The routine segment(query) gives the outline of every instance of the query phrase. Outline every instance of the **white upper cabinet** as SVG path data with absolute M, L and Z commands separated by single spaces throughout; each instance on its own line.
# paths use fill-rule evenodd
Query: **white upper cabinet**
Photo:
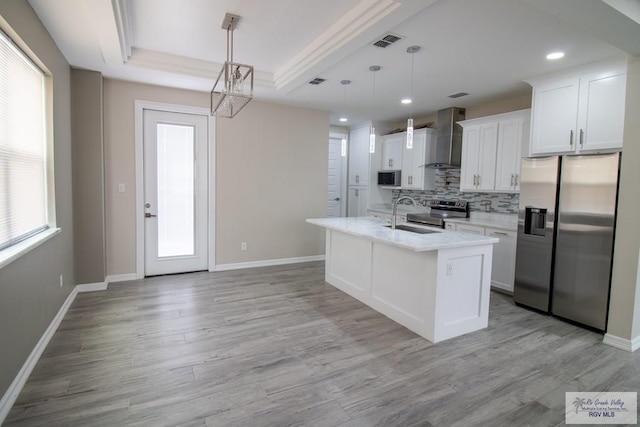
M 351 129 L 349 136 L 349 147 L 348 151 L 349 155 L 348 162 L 348 181 L 349 185 L 361 185 L 366 186 L 369 182 L 369 166 L 370 162 L 369 145 L 369 127 Z
M 383 137 L 382 146 L 382 170 L 401 170 L 402 166 L 403 143 L 405 142 L 404 134 L 391 134 Z
M 529 109 L 468 120 L 460 122 L 463 127 L 463 143 L 461 164 L 460 185 L 461 191 L 491 192 L 519 192 L 520 169 L 523 147 L 528 144 L 530 116 Z
M 496 157 L 498 134 L 498 124 L 495 122 L 490 122 L 468 127 L 464 126 L 461 165 L 461 170 L 460 187 L 461 191 L 491 191 L 495 188 Z
M 429 158 L 435 138 L 436 131 L 432 129 L 424 129 L 414 131 L 413 147 L 410 149 L 406 149 L 406 133 L 402 133 L 403 137 L 403 146 L 401 176 L 402 184 L 402 188 L 418 190 L 426 190 L 435 188 L 435 170 L 426 168 L 425 165 L 429 162 Z
M 626 66 L 620 65 L 589 71 L 585 68 L 578 74 L 560 77 L 547 76 L 541 79 L 534 79 L 528 82 L 533 86 L 531 141 L 530 150 L 531 155 L 566 154 L 601 151 L 621 150 L 625 108 L 626 78 Z
M 523 146 L 528 146 L 530 118 L 530 110 L 524 110 L 513 114 L 511 119 L 503 117 L 498 123 L 498 141 L 496 163 L 496 171 L 495 190 L 502 192 L 519 192 L 520 188 L 520 172 Z

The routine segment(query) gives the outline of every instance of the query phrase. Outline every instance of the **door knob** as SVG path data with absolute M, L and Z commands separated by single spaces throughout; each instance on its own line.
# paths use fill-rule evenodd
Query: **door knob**
M 153 215 L 153 214 L 147 212 L 146 214 L 145 212 L 145 218 L 157 217 L 157 215 Z
M 340 201 L 340 197 L 335 197 L 337 198 L 333 199 L 335 201 Z

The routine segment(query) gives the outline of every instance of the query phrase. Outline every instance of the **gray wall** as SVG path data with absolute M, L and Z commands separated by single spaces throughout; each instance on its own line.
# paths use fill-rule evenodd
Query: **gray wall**
M 104 193 L 103 148 L 103 121 L 102 76 L 100 72 L 72 69 L 71 74 L 72 141 L 73 161 L 73 194 L 75 271 L 77 283 L 83 284 L 103 282 L 105 278 Z
M 627 77 L 626 105 L 624 139 L 624 149 L 621 162 L 620 181 L 618 199 L 618 212 L 615 241 L 608 329 L 609 334 L 628 340 L 640 339 L 640 268 L 639 264 L 640 246 L 640 221 L 638 221 L 638 213 L 640 209 L 640 169 L 637 164 L 640 157 L 640 80 L 640 57 L 630 58 Z
M 0 270 L 0 394 L 4 394 L 32 350 L 74 287 L 72 200 L 71 161 L 70 91 L 70 67 L 31 8 L 26 0 L 2 0 L 0 4 L 0 15 L 5 22 L 0 23 L 5 32 L 13 30 L 46 66 L 53 75 L 53 117 L 56 211 L 57 223 L 62 232 L 22 257 L 14 261 Z M 64 275 L 65 286 L 60 289 L 59 282 L 60 273 Z M 10 27 L 7 31 L 6 24 Z
M 305 218 L 326 216 L 329 113 L 317 110 L 280 105 L 253 100 L 233 119 L 217 119 L 216 124 L 216 264 L 224 264 L 319 255 L 324 253 L 324 230 L 305 223 Z M 138 100 L 209 108 L 209 94 L 205 93 L 110 79 L 104 79 L 105 168 L 107 276 L 136 273 L 135 183 L 135 135 L 134 102 Z M 126 192 L 120 194 L 117 189 L 119 183 L 125 184 Z M 244 240 L 248 245 L 248 251 L 240 251 L 240 244 Z

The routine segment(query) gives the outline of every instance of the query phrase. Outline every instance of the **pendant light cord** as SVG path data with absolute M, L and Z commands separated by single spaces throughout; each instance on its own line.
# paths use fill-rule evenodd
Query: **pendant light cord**
M 410 118 L 414 117 L 413 116 L 413 90 L 414 70 L 414 54 L 412 51 L 411 56 L 411 66 L 410 87 L 410 95 L 411 99 L 410 112 Z

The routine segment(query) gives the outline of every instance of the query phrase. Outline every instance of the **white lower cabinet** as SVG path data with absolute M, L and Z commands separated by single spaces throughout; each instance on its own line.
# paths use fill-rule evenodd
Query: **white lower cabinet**
M 484 227 L 464 224 L 455 224 L 455 231 L 468 233 L 481 235 L 485 235 L 485 231 Z
M 384 219 L 390 224 L 392 220 L 392 214 L 384 213 L 376 211 L 368 210 L 368 215 L 377 218 Z M 404 223 L 407 221 L 407 215 L 404 213 L 398 213 L 396 216 L 397 224 Z
M 348 194 L 348 209 L 347 216 L 350 217 L 367 216 L 367 187 L 349 187 Z
M 454 223 L 446 223 L 446 230 L 483 235 L 490 237 L 498 238 L 499 242 L 493 246 L 491 283 L 492 287 L 509 292 L 513 292 L 514 287 L 515 271 L 516 231 L 512 231 L 474 225 Z
M 485 235 L 489 237 L 494 237 L 500 239 L 499 243 L 495 244 L 493 248 L 492 277 L 492 286 L 512 293 L 514 289 L 515 267 L 516 239 L 516 232 L 490 228 L 485 228 Z

